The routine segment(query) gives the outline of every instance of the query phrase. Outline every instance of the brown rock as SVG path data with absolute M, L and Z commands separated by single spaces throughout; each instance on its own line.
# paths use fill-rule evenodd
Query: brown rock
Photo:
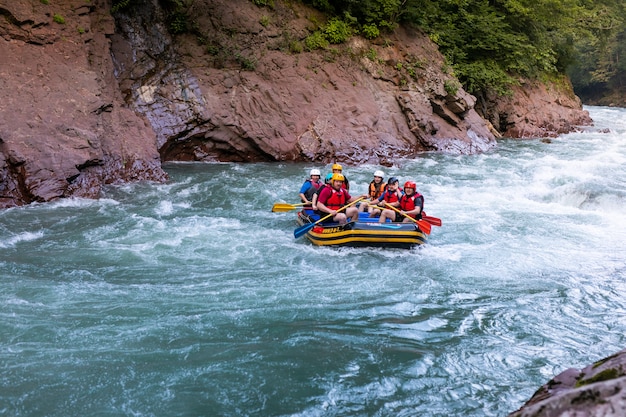
M 541 387 L 526 404 L 517 411 L 509 415 L 509 417 L 621 417 L 626 415 L 626 349 L 581 370 L 575 369 L 569 369 L 560 374 Z
M 513 138 L 525 138 L 554 137 L 558 135 L 578 130 L 581 126 L 590 125 L 592 121 L 587 111 L 582 110 L 582 105 L 579 98 L 575 96 L 569 80 L 563 79 L 550 85 L 539 82 L 520 80 L 520 85 L 513 87 L 513 93 L 512 97 L 494 98 L 490 99 L 491 104 L 486 112 L 486 116 L 503 136 Z
M 165 181 L 161 160 L 280 161 L 284 160 L 366 162 L 385 164 L 429 150 L 469 154 L 493 149 L 498 129 L 512 135 L 567 131 L 583 120 L 580 104 L 568 98 L 568 91 L 550 91 L 540 86 L 523 87 L 510 101 L 492 109 L 488 115 L 494 126 L 475 111 L 476 99 L 458 87 L 458 81 L 443 72 L 444 59 L 424 33 L 406 28 L 373 43 L 355 36 L 347 43 L 312 52 L 300 51 L 306 37 L 314 30 L 312 15 L 320 22 L 324 17 L 300 4 L 276 0 L 274 9 L 260 8 L 246 0 L 199 0 L 187 3 L 192 32 L 171 38 L 164 13 L 156 0 L 134 0 L 131 7 L 110 17 L 110 1 L 54 0 L 54 5 L 28 0 L 0 0 L 0 110 L 0 207 L 73 196 L 97 197 L 104 184 L 142 180 Z M 527 111 L 531 102 L 535 111 Z
M 112 71 L 108 40 L 104 35 L 112 29 L 112 19 L 105 9 L 97 10 L 78 1 L 55 1 L 54 9 L 48 5 L 27 0 L 0 0 L 0 6 L 8 17 L 0 25 L 0 95 L 0 207 L 5 207 L 72 196 L 98 197 L 102 185 L 122 180 L 143 179 L 162 181 L 167 177 L 161 169 L 152 128 L 133 112 L 124 108 Z M 65 25 L 53 21 L 53 10 L 65 19 Z
M 181 35 L 173 41 L 158 22 L 163 13 L 148 1 L 135 10 L 132 17 L 118 16 L 119 35 L 114 36 L 114 53 L 122 82 L 136 110 L 145 115 L 155 129 L 162 160 L 278 161 L 287 160 L 378 162 L 414 155 L 425 150 L 470 153 L 487 150 L 495 146 L 495 140 L 486 123 L 473 109 L 474 99 L 460 88 L 451 96 L 443 86 L 451 78 L 441 73 L 443 58 L 423 33 L 401 29 L 389 37 L 387 45 L 377 45 L 356 37 L 347 44 L 316 52 L 288 53 L 292 42 L 302 43 L 309 34 L 310 20 L 301 17 L 312 12 L 300 5 L 277 2 L 274 9 L 261 9 L 246 1 L 200 0 L 195 2 L 191 12 L 201 33 Z M 269 25 L 264 26 L 259 23 L 260 13 L 268 16 Z M 254 66 L 254 71 L 246 71 L 246 65 Z

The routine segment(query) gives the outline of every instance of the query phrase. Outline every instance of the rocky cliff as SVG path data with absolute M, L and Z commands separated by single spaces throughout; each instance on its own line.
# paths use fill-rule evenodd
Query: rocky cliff
M 311 52 L 303 48 L 303 41 L 324 17 L 294 2 L 275 1 L 275 8 L 260 8 L 247 0 L 195 0 L 176 15 L 179 21 L 171 22 L 171 11 L 164 11 L 157 0 L 137 0 L 112 15 L 109 0 L 0 0 L 0 158 L 0 208 L 72 196 L 97 197 L 103 184 L 140 180 L 165 181 L 160 162 L 171 160 L 224 161 L 327 161 L 393 163 L 394 158 L 412 156 L 424 151 L 475 153 L 493 148 L 500 133 L 516 137 L 546 136 L 564 132 L 591 122 L 569 87 L 554 90 L 542 84 L 522 85 L 512 98 L 492 101 L 477 110 L 475 98 L 462 90 L 434 45 L 423 33 L 405 27 L 372 43 L 356 36 L 350 42 Z M 173 37 L 170 33 L 183 25 L 187 30 Z
M 156 136 L 150 125 L 133 110 L 124 105 L 113 69 L 109 38 L 115 31 L 114 21 L 103 4 L 99 7 L 82 1 L 63 1 L 52 4 L 28 0 L 1 0 L 0 5 L 0 189 L 0 208 L 70 196 L 97 197 L 103 184 L 125 181 L 144 180 L 162 181 L 166 179 L 156 146 Z
M 558 375 L 540 388 L 528 402 L 519 410 L 509 415 L 509 417 L 573 417 L 577 416 L 592 417 L 621 417 L 626 416 L 626 349 L 582 369 L 571 368 Z

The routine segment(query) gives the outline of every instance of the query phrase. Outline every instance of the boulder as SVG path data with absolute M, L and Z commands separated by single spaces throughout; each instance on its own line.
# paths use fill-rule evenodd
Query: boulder
M 579 370 L 574 368 L 566 370 L 545 384 L 534 394 L 532 398 L 517 411 L 509 415 L 509 417 L 621 417 L 626 415 L 626 349 Z

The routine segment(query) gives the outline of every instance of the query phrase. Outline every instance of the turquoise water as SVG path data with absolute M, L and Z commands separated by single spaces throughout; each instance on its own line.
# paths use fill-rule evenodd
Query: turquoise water
M 0 211 L 0 416 L 502 416 L 519 408 L 539 386 L 568 367 L 581 367 L 624 348 L 626 331 L 626 213 L 626 109 L 589 108 L 598 128 L 611 128 L 610 133 L 587 132 L 567 135 L 551 141 L 502 141 L 495 152 L 476 156 L 427 155 L 383 168 L 386 174 L 415 180 L 426 199 L 426 213 L 443 219 L 443 228 L 434 227 L 427 246 L 410 250 L 322 248 L 294 239 L 295 213 L 271 213 L 273 202 L 297 203 L 297 192 L 310 167 L 329 168 L 310 164 L 171 164 L 165 167 L 172 178 L 168 184 L 137 184 L 107 189 L 101 201 L 69 200 Z M 343 166 L 354 190 L 361 194 L 378 166 Z

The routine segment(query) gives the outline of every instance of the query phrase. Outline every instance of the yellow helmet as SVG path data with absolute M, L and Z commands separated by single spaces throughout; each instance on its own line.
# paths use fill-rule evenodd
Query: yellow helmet
M 336 163 L 332 165 L 332 170 L 337 170 L 342 171 L 342 166 L 340 164 L 336 164 Z
M 336 174 L 333 174 L 332 179 L 333 183 L 335 181 L 345 181 L 345 177 L 341 174 L 339 173 L 335 173 Z

